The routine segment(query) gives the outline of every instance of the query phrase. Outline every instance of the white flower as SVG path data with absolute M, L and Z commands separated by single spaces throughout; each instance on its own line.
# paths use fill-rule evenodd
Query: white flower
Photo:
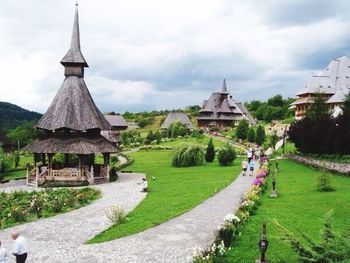
M 224 221 L 231 223 L 238 222 L 236 223 L 240 222 L 240 219 L 235 215 L 231 213 L 227 214 L 224 218 Z

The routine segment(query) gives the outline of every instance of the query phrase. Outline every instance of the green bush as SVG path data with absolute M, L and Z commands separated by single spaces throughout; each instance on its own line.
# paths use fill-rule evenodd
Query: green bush
M 174 155 L 173 160 L 173 166 L 178 167 L 185 167 L 202 165 L 204 161 L 204 153 L 203 148 L 199 145 L 192 145 L 190 146 L 183 146 L 177 149 Z
M 230 247 L 233 241 L 236 230 L 236 227 L 231 223 L 225 222 L 223 226 L 220 228 L 219 233 L 219 238 L 223 241 L 226 248 Z
M 320 174 L 317 179 L 317 187 L 318 191 L 325 192 L 329 191 L 333 191 L 334 189 L 332 185 L 332 177 L 330 173 L 329 173 L 324 169 Z
M 256 139 L 256 133 L 254 127 L 250 127 L 248 131 L 248 135 L 247 138 L 249 142 L 254 143 Z
M 237 128 L 236 129 L 236 137 L 243 140 L 247 139 L 249 127 L 249 124 L 247 120 L 246 119 L 242 119 L 238 124 Z
M 211 138 L 208 143 L 208 145 L 206 151 L 205 158 L 206 162 L 213 162 L 213 161 L 215 157 L 215 150 L 214 145 L 212 139 L 213 138 Z
M 237 156 L 235 150 L 231 145 L 227 144 L 226 146 L 218 151 L 218 160 L 221 166 L 228 166 L 232 165 L 233 161 L 235 160 Z

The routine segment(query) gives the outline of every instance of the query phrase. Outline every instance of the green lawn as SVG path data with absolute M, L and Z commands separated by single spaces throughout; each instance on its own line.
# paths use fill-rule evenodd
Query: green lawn
M 173 153 L 168 151 L 141 151 L 129 155 L 135 159 L 134 163 L 127 169 L 136 172 L 142 172 L 147 174 L 149 185 L 149 192 L 147 196 L 129 215 L 130 220 L 126 223 L 118 226 L 113 226 L 90 240 L 89 243 L 94 243 L 106 241 L 137 233 L 154 226 L 158 225 L 191 209 L 217 192 L 232 182 L 240 172 L 240 160 L 235 160 L 234 165 L 230 167 L 221 167 L 216 160 L 211 164 L 206 164 L 202 166 L 183 168 L 175 168 L 171 166 L 171 162 Z M 152 176 L 156 177 L 156 181 L 151 179 Z
M 316 191 L 316 181 L 320 172 L 314 169 L 286 160 L 280 160 L 279 165 L 281 170 L 277 177 L 277 189 L 281 197 L 272 200 L 269 196 L 272 187 L 268 188 L 267 193 L 262 198 L 262 205 L 258 209 L 257 215 L 253 216 L 249 222 L 243 226 L 241 236 L 229 254 L 229 262 L 252 262 L 259 257 L 259 252 L 257 244 L 261 235 L 261 226 L 263 222 L 267 222 L 267 238 L 270 242 L 267 254 L 267 259 L 271 262 L 279 262 L 279 259 L 284 259 L 284 262 L 298 262 L 294 252 L 283 242 L 279 238 L 280 234 L 278 230 L 271 221 L 274 217 L 284 226 L 296 233 L 297 228 L 313 237 L 318 238 L 324 220 L 324 216 L 329 210 L 334 209 L 334 229 L 340 233 L 344 233 L 349 229 L 350 223 L 350 211 L 349 207 L 350 197 L 350 178 L 334 175 L 332 181 L 337 191 L 331 192 L 320 192 Z

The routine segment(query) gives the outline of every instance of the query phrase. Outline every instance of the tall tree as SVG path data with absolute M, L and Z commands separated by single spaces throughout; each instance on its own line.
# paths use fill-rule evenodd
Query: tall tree
M 214 145 L 212 139 L 213 138 L 211 138 L 208 143 L 205 155 L 205 158 L 206 162 L 213 162 L 213 161 L 215 157 L 215 150 Z
M 260 125 L 257 127 L 256 134 L 256 143 L 259 145 L 263 145 L 266 139 L 266 136 L 264 128 Z
M 314 97 L 314 101 L 310 107 L 306 112 L 306 117 L 310 118 L 314 120 L 317 120 L 329 115 L 328 110 L 327 104 L 326 103 L 325 98 L 322 93 L 317 93 L 315 99 Z
M 246 119 L 242 119 L 239 123 L 236 129 L 236 136 L 238 139 L 242 139 L 243 140 L 247 139 L 248 132 L 249 128 L 249 124 L 247 120 Z
M 270 141 L 270 146 L 274 151 L 278 140 L 277 132 L 275 131 L 272 135 Z
M 247 137 L 249 142 L 254 143 L 256 140 L 256 133 L 254 127 L 250 127 L 248 131 L 248 133 Z

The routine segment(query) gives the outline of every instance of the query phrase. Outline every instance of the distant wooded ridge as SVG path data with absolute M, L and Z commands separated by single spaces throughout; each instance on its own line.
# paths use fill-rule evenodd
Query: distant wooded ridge
M 27 121 L 35 121 L 41 118 L 42 114 L 24 109 L 14 104 L 13 104 L 6 102 L 0 102 L 0 129 L 5 130 L 7 130 L 15 128 Z

